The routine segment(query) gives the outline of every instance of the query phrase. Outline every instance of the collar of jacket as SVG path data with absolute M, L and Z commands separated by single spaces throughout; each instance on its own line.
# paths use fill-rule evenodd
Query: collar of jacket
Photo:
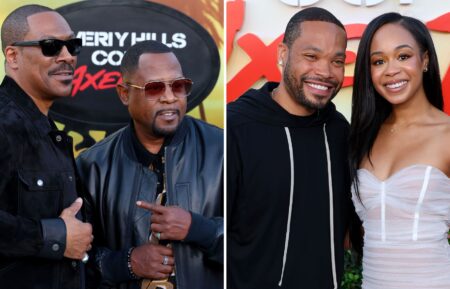
M 52 129 L 50 122 L 51 120 L 41 112 L 28 94 L 9 76 L 5 76 L 3 81 L 0 87 L 6 91 L 5 95 L 19 107 L 24 111 L 38 131 L 42 135 L 47 135 Z
M 191 117 L 185 115 L 182 121 L 176 131 L 172 139 L 168 145 L 166 146 L 169 147 L 175 147 L 177 146 L 183 141 L 188 130 L 188 124 L 191 120 Z M 125 140 L 125 145 L 124 147 L 127 155 L 132 159 L 139 162 L 135 153 L 133 144 L 132 127 L 129 123 L 125 128 L 124 134 L 126 141 Z

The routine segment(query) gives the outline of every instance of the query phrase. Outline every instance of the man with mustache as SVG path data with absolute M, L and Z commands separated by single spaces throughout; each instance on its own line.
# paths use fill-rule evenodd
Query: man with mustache
M 83 222 L 80 211 L 82 200 L 77 181 L 72 150 L 72 139 L 62 131 L 58 130 L 48 113 L 52 104 L 56 99 L 70 95 L 74 69 L 81 46 L 81 40 L 75 38 L 74 33 L 61 15 L 49 8 L 37 5 L 27 5 L 17 9 L 7 16 L 1 28 L 2 50 L 5 56 L 5 67 L 6 75 L 0 87 L 0 261 L 0 287 L 18 289 L 41 288 L 54 288 L 85 289 L 84 265 L 80 260 L 88 261 L 87 252 L 93 239 L 91 225 Z
M 291 288 L 325 289 L 338 288 L 343 270 L 344 237 L 351 208 L 349 175 L 346 160 L 348 123 L 331 102 L 343 83 L 346 45 L 346 33 L 343 24 L 326 10 L 314 7 L 305 9 L 295 14 L 289 21 L 283 39 L 278 48 L 278 61 L 282 71 L 281 83 L 268 82 L 261 89 L 251 89 L 233 103 L 228 105 L 227 124 L 227 139 L 228 287 L 232 289 L 256 288 L 260 289 Z
M 185 115 L 187 102 L 193 83 L 184 73 L 175 53 L 164 44 L 154 41 L 145 41 L 136 44 L 128 49 L 121 62 L 122 83 L 117 86 L 119 97 L 130 113 L 131 120 L 129 125 L 113 134 L 81 154 L 77 159 L 77 166 L 82 179 L 91 196 L 90 209 L 95 215 L 93 225 L 95 236 L 95 258 L 102 285 L 114 288 L 209 288 L 222 288 L 223 273 L 223 133 L 221 129 Z

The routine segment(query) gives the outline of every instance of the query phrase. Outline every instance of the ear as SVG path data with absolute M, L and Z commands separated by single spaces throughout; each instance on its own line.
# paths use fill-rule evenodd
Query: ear
M 281 67 L 283 69 L 286 63 L 288 57 L 289 49 L 283 42 L 281 42 L 278 44 L 277 55 L 277 59 L 278 63 Z
M 8 46 L 5 49 L 5 57 L 6 65 L 10 68 L 14 70 L 17 70 L 18 68 L 18 60 L 19 54 L 18 47 Z
M 117 84 L 116 89 L 119 97 L 122 103 L 126 106 L 128 106 L 129 102 L 129 98 L 128 94 L 129 90 L 127 86 L 125 84 L 121 83 L 122 84 Z
M 425 72 L 427 72 L 429 67 L 429 58 L 428 51 L 424 52 L 424 53 L 422 57 L 423 65 L 422 70 Z

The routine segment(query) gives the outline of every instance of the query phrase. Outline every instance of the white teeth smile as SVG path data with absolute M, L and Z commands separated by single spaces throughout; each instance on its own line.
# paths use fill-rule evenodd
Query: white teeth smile
M 162 113 L 161 114 L 165 116 L 170 116 L 176 113 L 172 111 L 167 111 Z
M 399 82 L 391 84 L 386 84 L 386 88 L 387 87 L 391 89 L 395 89 L 400 87 L 406 84 L 408 82 L 406 81 L 403 81 Z
M 326 90 L 329 88 L 326 86 L 320 85 L 318 84 L 308 83 L 306 84 L 313 88 L 325 91 Z

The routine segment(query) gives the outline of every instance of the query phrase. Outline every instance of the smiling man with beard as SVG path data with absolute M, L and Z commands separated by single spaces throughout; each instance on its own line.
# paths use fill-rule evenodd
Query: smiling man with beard
M 91 197 L 88 203 L 93 214 L 95 239 L 94 247 L 97 272 L 101 279 L 101 288 L 204 288 L 223 288 L 223 133 L 221 129 L 185 115 L 187 102 L 193 82 L 184 76 L 181 65 L 172 50 L 163 44 L 155 41 L 143 41 L 129 48 L 123 58 L 121 66 L 123 81 L 117 88 L 120 99 L 128 108 L 131 118 L 130 124 L 82 153 L 77 159 L 77 165 L 82 179 Z
M 62 131 L 58 130 L 54 123 L 48 116 L 49 109 L 56 99 L 70 95 L 74 70 L 81 47 L 81 40 L 74 37 L 74 33 L 61 15 L 49 8 L 38 5 L 27 5 L 16 9 L 7 16 L 1 29 L 2 50 L 5 56 L 5 65 L 6 75 L 0 87 L 0 254 L 0 287 L 17 289 L 38 288 L 52 288 L 83 289 L 85 285 L 84 264 L 80 260 L 89 258 L 86 252 L 90 249 L 93 238 L 91 225 L 81 221 L 82 216 L 78 213 L 82 205 L 82 200 L 77 181 L 72 150 L 72 138 Z
M 227 124 L 227 138 L 228 288 L 233 289 L 256 288 L 260 289 L 291 288 L 326 289 L 338 288 L 343 270 L 344 238 L 351 209 L 350 187 L 347 163 L 347 138 L 349 126 L 344 117 L 336 111 L 334 104 L 330 102 L 340 89 L 344 78 L 346 35 L 344 27 L 332 14 L 322 8 L 307 8 L 294 15 L 288 23 L 283 41 L 278 47 L 278 60 L 282 70 L 282 79 L 280 83 L 269 82 L 259 89 L 251 89 L 233 103 L 228 105 Z

